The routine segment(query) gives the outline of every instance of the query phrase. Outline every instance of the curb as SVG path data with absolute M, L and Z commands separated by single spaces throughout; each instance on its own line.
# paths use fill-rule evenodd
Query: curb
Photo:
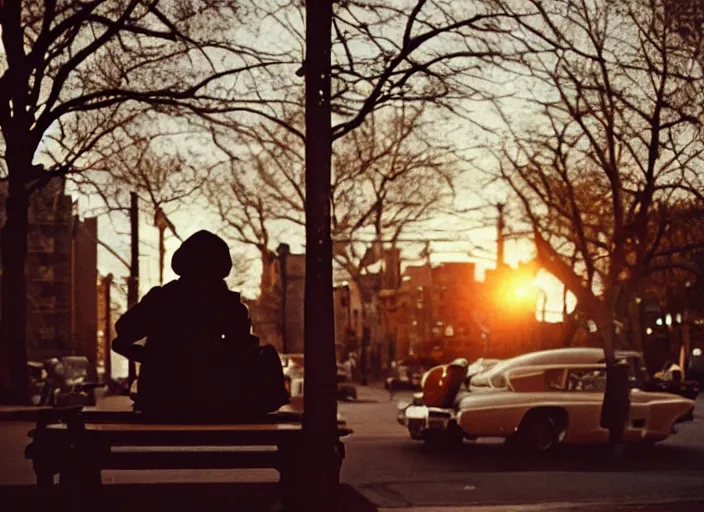
M 379 508 L 377 512 L 400 512 L 404 511 L 415 512 L 548 512 L 562 512 L 567 511 L 580 512 L 601 511 L 605 512 L 614 511 L 641 510 L 653 507 L 666 507 L 669 511 L 671 506 L 679 507 L 686 506 L 697 506 L 696 510 L 704 510 L 704 497 L 702 498 L 691 498 L 618 502 L 557 502 L 551 503 L 529 504 L 481 505 L 453 506 L 430 506 L 394 508 Z

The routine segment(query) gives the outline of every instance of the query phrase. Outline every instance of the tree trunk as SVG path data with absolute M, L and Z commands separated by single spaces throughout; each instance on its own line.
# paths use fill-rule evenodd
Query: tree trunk
M 303 510 L 307 512 L 333 512 L 339 509 L 338 497 L 340 454 L 337 442 L 336 365 L 334 326 L 331 223 L 331 170 L 332 136 L 330 100 L 330 82 L 332 0 L 308 0 L 306 7 L 306 51 L 305 72 L 306 88 L 306 267 L 305 292 L 305 338 L 304 355 L 306 363 L 303 428 L 304 440 L 304 459 Z
M 603 342 L 606 365 L 606 374 L 607 380 L 602 407 L 600 426 L 609 430 L 609 441 L 613 446 L 622 444 L 628 418 L 630 403 L 630 392 L 628 380 L 628 366 L 616 365 L 615 346 L 616 336 L 614 324 L 616 305 L 607 297 L 599 309 L 596 317 L 599 329 Z
M 576 308 L 572 313 L 563 316 L 563 328 L 562 332 L 563 344 L 564 347 L 570 347 L 574 341 L 575 337 L 580 326 L 580 319 L 579 314 Z
M 0 340 L 0 375 L 2 379 L 0 391 L 0 403 L 10 405 L 24 405 L 29 404 L 26 340 L 27 308 L 26 277 L 25 265 L 27 254 L 28 209 L 29 199 L 22 176 L 22 168 L 8 158 L 7 162 L 10 169 L 6 207 L 6 222 L 3 228 L 0 243 L 2 270 Z

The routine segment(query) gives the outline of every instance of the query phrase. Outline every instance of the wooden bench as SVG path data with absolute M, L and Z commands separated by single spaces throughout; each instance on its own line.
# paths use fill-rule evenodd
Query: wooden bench
M 258 423 L 216 424 L 159 424 L 147 422 L 136 412 L 82 411 L 80 407 L 42 410 L 35 427 L 30 433 L 32 441 L 25 450 L 25 457 L 32 460 L 38 486 L 45 496 L 55 496 L 59 492 L 61 503 L 85 503 L 86 497 L 97 491 L 101 484 L 101 469 L 131 470 L 170 469 L 220 469 L 273 468 L 279 472 L 282 504 L 285 510 L 299 510 L 302 467 L 302 429 L 300 413 L 273 413 Z M 338 461 L 338 470 L 344 456 L 344 446 L 341 439 L 351 433 L 343 421 L 338 420 L 338 439 L 335 456 Z M 198 447 L 208 447 L 207 450 L 193 450 Z

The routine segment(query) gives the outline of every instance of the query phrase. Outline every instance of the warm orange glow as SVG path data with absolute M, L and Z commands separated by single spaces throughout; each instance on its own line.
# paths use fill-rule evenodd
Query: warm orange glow
M 539 291 L 534 278 L 528 275 L 514 274 L 506 279 L 498 291 L 498 297 L 500 305 L 506 308 L 529 308 L 534 307 Z

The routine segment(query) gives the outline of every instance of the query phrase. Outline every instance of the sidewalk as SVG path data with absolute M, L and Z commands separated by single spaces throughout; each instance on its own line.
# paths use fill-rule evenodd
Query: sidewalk
M 40 411 L 52 408 L 47 406 L 8 406 L 0 405 L 0 422 L 36 422 Z M 121 395 L 111 395 L 109 396 L 98 397 L 96 406 L 92 407 L 85 407 L 84 411 L 128 411 L 132 410 L 132 401 L 129 397 Z M 380 402 L 389 400 L 389 393 L 384 389 L 383 384 L 375 384 L 367 386 L 358 386 L 358 401 L 363 403 L 366 402 Z
M 0 405 L 0 422 L 36 422 L 40 411 L 51 409 L 51 407 L 45 406 L 38 407 L 36 406 L 8 406 Z M 112 395 L 98 398 L 96 406 L 83 408 L 87 411 L 98 410 L 121 411 L 130 411 L 132 402 L 128 396 Z
M 586 503 L 553 503 L 531 504 L 497 505 L 481 506 L 481 505 L 461 507 L 445 507 L 441 506 L 433 507 L 387 508 L 380 508 L 377 512 L 675 512 L 701 512 L 704 508 L 704 499 L 699 500 L 678 500 L 638 503 L 639 502 L 625 503 L 598 502 Z

